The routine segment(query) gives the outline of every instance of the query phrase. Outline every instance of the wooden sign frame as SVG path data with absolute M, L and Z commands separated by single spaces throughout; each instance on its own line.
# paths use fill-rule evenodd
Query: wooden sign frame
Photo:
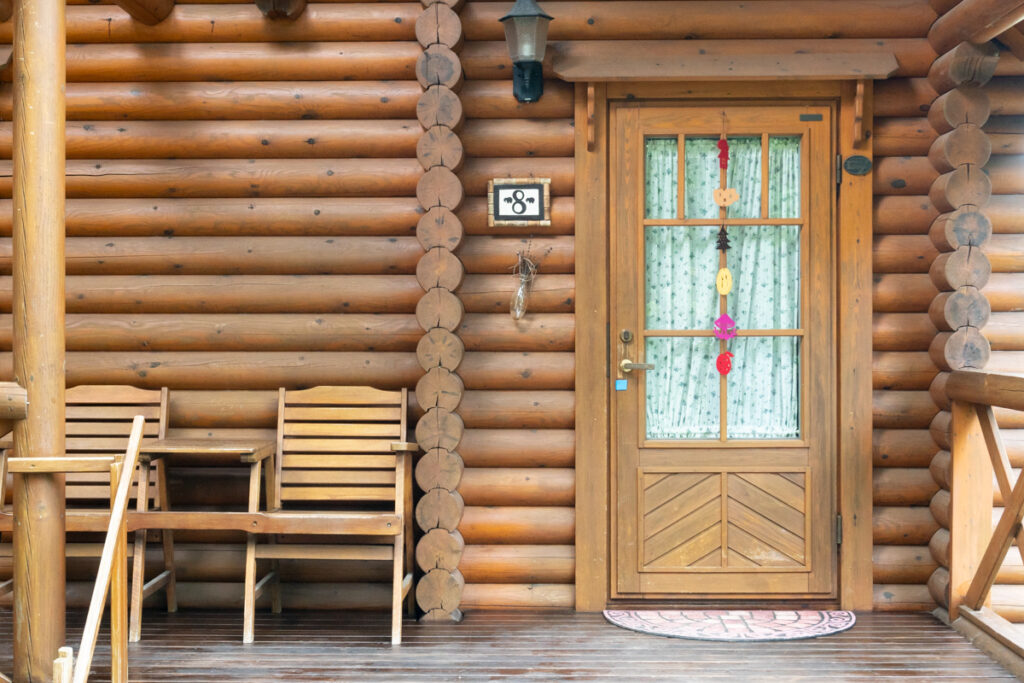
M 550 209 L 550 178 L 499 178 L 488 181 L 487 192 L 487 211 L 489 227 L 502 226 L 551 226 Z M 502 190 L 517 190 L 530 191 L 531 197 L 540 201 L 541 206 L 527 214 L 530 218 L 521 218 L 515 217 L 515 213 L 502 211 L 503 206 L 498 203 L 501 199 Z

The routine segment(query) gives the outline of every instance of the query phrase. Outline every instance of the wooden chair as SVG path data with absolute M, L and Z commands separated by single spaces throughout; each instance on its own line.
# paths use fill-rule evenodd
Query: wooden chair
M 134 415 L 143 415 L 145 422 L 144 438 L 163 436 L 166 430 L 167 414 L 167 390 L 145 390 L 127 386 L 110 386 L 84 385 L 66 389 L 66 456 L 122 457 L 128 444 Z M 79 472 L 66 474 L 66 528 L 70 536 L 66 549 L 67 558 L 101 557 L 102 543 L 83 542 L 79 534 L 106 532 L 111 498 L 109 475 L 104 472 Z M 141 608 L 143 599 L 163 588 L 166 593 L 168 611 L 176 611 L 173 535 L 167 530 L 162 537 L 164 571 L 146 583 L 144 575 L 145 566 L 146 531 L 137 531 L 131 553 L 133 562 L 129 638 L 137 642 L 141 631 Z M 131 494 L 136 497 L 136 508 L 141 511 L 151 509 L 169 509 L 163 463 L 158 461 L 155 468 L 147 461 L 140 461 L 137 480 L 133 483 Z M 10 508 L 0 509 L 0 531 L 10 531 L 12 522 Z M 0 476 L 0 504 L 5 501 L 6 476 Z M 0 458 L 0 475 L 5 475 L 8 452 L 4 451 Z M 10 543 L 5 543 L 0 548 L 0 554 L 11 555 Z M 12 589 L 9 581 L 0 586 L 0 591 Z
M 279 390 L 277 453 L 268 488 L 267 515 L 286 528 L 289 515 L 303 519 L 302 534 L 311 533 L 307 520 L 314 514 L 322 523 L 314 533 L 347 537 L 342 544 L 257 543 L 256 534 L 249 535 L 246 560 L 244 643 L 253 641 L 255 600 L 267 585 L 273 585 L 273 611 L 280 611 L 280 589 L 276 561 L 283 558 L 314 560 L 376 560 L 392 562 L 392 644 L 401 644 L 402 603 L 411 585 L 411 454 L 418 446 L 406 442 L 408 390 L 384 391 L 367 387 L 322 387 L 293 391 Z M 256 582 L 256 560 L 271 559 L 271 572 Z M 258 496 L 259 486 L 250 488 L 250 495 Z

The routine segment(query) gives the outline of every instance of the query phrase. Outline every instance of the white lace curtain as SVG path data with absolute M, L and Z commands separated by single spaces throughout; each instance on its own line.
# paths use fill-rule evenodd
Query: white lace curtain
M 719 268 L 718 226 L 706 226 L 646 226 L 645 231 L 645 258 L 646 326 L 648 330 L 710 330 L 719 313 L 719 298 L 714 281 Z M 656 367 L 647 373 L 647 437 L 653 439 L 718 439 L 720 432 L 720 377 L 715 365 L 721 347 L 716 337 L 648 337 L 645 359 Z M 800 348 L 798 336 L 735 336 L 726 346 L 734 355 L 727 383 L 727 436 L 732 439 L 777 439 L 799 437 Z M 740 330 L 783 330 L 800 328 L 800 226 L 729 226 L 728 264 L 735 284 L 727 299 L 727 310 Z M 676 138 L 646 140 L 645 166 L 646 218 L 718 219 L 718 210 L 711 193 L 720 186 L 717 138 L 686 138 L 684 150 L 684 216 L 678 216 L 678 152 Z M 796 218 L 800 217 L 800 137 L 772 137 L 769 144 L 768 218 Z M 761 213 L 761 137 L 731 137 L 727 185 L 737 190 L 741 199 L 728 208 L 728 218 L 759 218 Z

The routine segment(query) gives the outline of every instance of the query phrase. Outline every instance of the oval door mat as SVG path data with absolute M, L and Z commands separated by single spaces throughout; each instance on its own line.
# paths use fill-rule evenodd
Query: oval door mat
M 606 610 L 603 615 L 610 623 L 629 630 L 669 637 L 713 641 L 770 641 L 814 638 L 840 632 L 851 628 L 855 622 L 855 616 L 851 611 L 783 610 L 662 610 L 657 611 L 627 610 Z

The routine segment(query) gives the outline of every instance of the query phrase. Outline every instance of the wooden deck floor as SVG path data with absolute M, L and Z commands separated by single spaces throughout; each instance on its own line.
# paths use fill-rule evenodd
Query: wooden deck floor
M 857 681 L 876 680 L 929 681 L 1014 679 L 957 633 L 926 614 L 860 614 L 853 630 L 821 639 L 775 643 L 712 643 L 655 637 L 618 629 L 596 614 L 473 611 L 461 625 L 427 626 L 406 622 L 404 645 L 393 649 L 388 643 L 388 621 L 384 615 L 334 612 L 292 612 L 277 616 L 261 612 L 257 618 L 257 643 L 246 646 L 241 643 L 241 610 L 233 612 L 146 613 L 143 642 L 130 646 L 131 681 L 155 683 L 231 683 L 377 680 L 398 681 L 521 679 L 544 681 L 610 679 L 625 681 L 658 680 L 798 681 L 803 680 Z M 0 671 L 11 672 L 11 612 L 5 609 L 0 615 Z M 109 651 L 101 642 L 92 681 L 109 680 Z M 76 636 L 84 615 L 69 615 L 69 635 Z

